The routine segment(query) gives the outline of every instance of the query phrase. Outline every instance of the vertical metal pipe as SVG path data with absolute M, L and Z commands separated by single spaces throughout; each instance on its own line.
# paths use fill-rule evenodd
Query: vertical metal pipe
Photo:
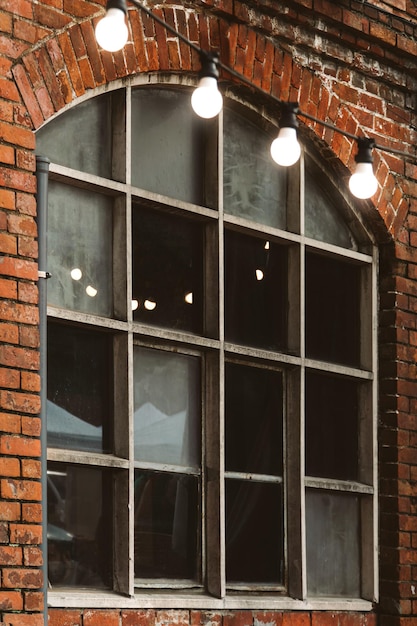
M 48 625 L 47 596 L 48 587 L 47 548 L 47 440 L 46 419 L 47 345 L 46 341 L 47 317 L 47 284 L 46 279 L 50 276 L 46 269 L 47 257 L 47 223 L 49 159 L 42 156 L 36 156 L 37 198 L 38 257 L 39 320 L 40 343 L 41 417 L 41 463 L 42 471 L 41 475 L 42 489 L 42 543 L 43 565 L 44 626 Z

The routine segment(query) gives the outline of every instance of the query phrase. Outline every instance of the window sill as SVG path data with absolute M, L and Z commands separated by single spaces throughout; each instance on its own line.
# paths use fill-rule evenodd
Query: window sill
M 229 595 L 223 599 L 216 598 L 197 592 L 180 593 L 176 594 L 168 593 L 144 592 L 136 593 L 134 597 L 127 597 L 106 591 L 94 590 L 63 590 L 48 590 L 48 606 L 52 608 L 105 608 L 112 609 L 116 608 L 125 609 L 185 609 L 224 610 L 243 609 L 249 610 L 338 611 L 370 612 L 373 608 L 372 602 L 361 599 L 329 598 L 314 598 L 303 601 L 281 596 L 273 597 L 259 594 L 255 595 Z

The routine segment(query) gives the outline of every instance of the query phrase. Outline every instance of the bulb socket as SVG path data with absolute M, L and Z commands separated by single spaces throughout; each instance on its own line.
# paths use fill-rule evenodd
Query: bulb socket
M 209 77 L 217 79 L 219 78 L 219 73 L 217 63 L 219 59 L 219 55 L 216 53 L 211 53 L 205 52 L 200 55 L 201 70 L 200 71 L 200 78 Z
M 358 151 L 356 155 L 355 154 L 355 159 L 356 163 L 373 163 L 372 150 L 375 146 L 375 140 L 368 138 L 358 138 L 357 141 Z
M 126 0 L 107 0 L 106 9 L 107 12 L 110 9 L 118 9 L 124 13 L 126 16 L 127 14 L 127 5 Z
M 289 128 L 298 129 L 299 124 L 297 116 L 299 112 L 299 104 L 296 102 L 281 103 L 281 114 L 279 122 L 279 128 Z

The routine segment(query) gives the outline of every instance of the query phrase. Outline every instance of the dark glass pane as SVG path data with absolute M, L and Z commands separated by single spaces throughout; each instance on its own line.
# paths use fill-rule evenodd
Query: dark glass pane
M 198 579 L 197 567 L 199 536 L 199 490 L 197 477 L 174 474 L 150 472 L 135 470 L 135 552 L 134 565 L 136 577 L 158 578 Z
M 103 441 L 103 429 L 106 434 L 110 417 L 111 395 L 110 362 L 110 347 L 107 335 L 91 332 L 64 325 L 51 323 L 48 327 L 48 364 L 47 415 L 48 445 L 54 447 L 70 448 L 86 450 L 103 450 L 106 446 Z
M 166 89 L 156 89 L 151 90 L 139 89 L 132 91 L 132 183 L 137 187 L 173 198 L 198 204 L 204 204 L 204 176 L 205 150 L 203 138 L 204 122 L 192 112 L 189 92 L 183 93 Z
M 282 454 L 283 402 L 282 375 L 278 372 L 226 363 L 225 394 L 226 405 L 225 412 L 225 430 L 226 470 L 231 471 L 282 475 Z
M 286 168 L 278 168 L 274 163 L 270 154 L 271 137 L 259 127 L 230 109 L 225 109 L 224 114 L 224 202 L 225 212 L 271 226 L 284 229 L 286 225 L 286 190 L 287 172 Z
M 134 320 L 149 324 L 194 332 L 202 332 L 202 289 L 203 285 L 202 262 L 203 233 L 201 225 L 171 214 L 135 207 L 133 211 L 133 280 L 132 295 L 138 306 L 134 313 Z
M 226 577 L 228 582 L 245 583 L 273 583 L 278 584 L 283 582 L 283 513 L 282 490 L 281 485 L 232 480 L 227 480 L 226 485 Z
M 78 170 L 108 178 L 111 176 L 111 146 L 112 142 L 111 119 L 111 96 L 107 94 L 99 97 L 92 98 L 67 111 L 50 122 L 37 133 L 37 154 L 48 157 L 52 162 Z
M 232 231 L 226 231 L 225 236 L 225 333 L 227 341 L 271 349 L 277 349 L 286 347 L 287 297 L 287 256 L 284 248 L 262 239 L 242 235 Z
M 136 460 L 160 463 L 166 463 L 197 468 L 200 466 L 200 431 L 201 418 L 200 363 L 196 357 L 168 352 L 134 347 L 134 452 Z
M 350 249 L 359 249 L 352 233 L 340 212 L 340 208 L 345 202 L 339 193 L 326 176 L 310 159 L 306 157 L 305 180 L 305 232 L 308 237 Z
M 309 595 L 326 597 L 333 596 L 356 598 L 360 596 L 361 583 L 360 562 L 359 500 L 357 496 L 350 494 L 340 494 L 315 490 L 306 490 L 306 533 L 307 555 L 307 586 Z
M 86 190 L 50 181 L 49 186 L 48 219 L 48 270 L 52 273 L 48 285 L 48 303 L 54 306 L 110 317 L 112 309 L 112 198 Z
M 306 375 L 306 413 L 305 424 L 306 436 L 306 475 L 347 480 L 357 480 L 358 474 L 358 392 L 357 383 L 346 379 L 309 372 Z
M 360 268 L 354 265 L 328 257 L 307 253 L 306 258 L 306 346 L 307 356 L 316 359 L 342 363 L 349 365 L 358 366 L 360 358 L 359 344 L 360 334 Z
M 51 586 L 111 587 L 112 553 L 111 503 L 109 500 L 111 492 L 110 476 L 104 471 L 77 466 L 48 463 L 47 484 L 48 523 L 47 527 L 48 543 L 48 579 Z

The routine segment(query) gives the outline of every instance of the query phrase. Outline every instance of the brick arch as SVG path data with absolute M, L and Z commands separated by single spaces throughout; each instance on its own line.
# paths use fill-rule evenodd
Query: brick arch
M 200 67 L 198 55 L 153 20 L 135 8 L 129 8 L 128 13 L 130 38 L 123 51 L 111 54 L 98 48 L 94 34 L 94 27 L 98 18 L 89 16 L 77 23 L 73 22 L 24 53 L 11 69 L 34 131 L 56 113 L 96 88 L 137 73 L 160 72 L 186 72 L 197 74 Z M 356 135 L 367 135 L 367 118 L 369 111 L 363 111 L 363 118 L 354 116 L 350 110 L 346 94 L 331 91 L 321 75 L 293 58 L 285 48 L 274 45 L 265 32 L 250 29 L 247 24 L 230 23 L 220 17 L 195 12 L 177 7 L 165 7 L 154 11 L 202 49 L 219 50 L 222 61 L 244 76 L 266 94 L 271 94 L 283 101 L 298 101 L 305 112 L 323 121 L 332 123 Z M 400 158 L 390 157 L 375 151 L 375 171 L 381 186 L 374 200 L 387 230 L 395 235 L 409 210 L 405 177 L 400 184 L 394 173 L 403 174 L 404 164 Z M 310 120 L 300 118 L 308 129 L 348 171 L 354 167 L 355 142 Z M 373 205 L 367 203 L 368 214 L 375 216 Z M 236 81 L 225 74 L 222 79 Z

